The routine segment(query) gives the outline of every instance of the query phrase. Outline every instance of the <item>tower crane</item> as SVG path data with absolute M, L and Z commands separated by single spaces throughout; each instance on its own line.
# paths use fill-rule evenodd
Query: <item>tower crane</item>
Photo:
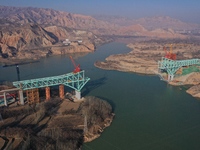
M 74 64 L 74 69 L 73 73 L 77 73 L 81 71 L 80 64 L 76 65 L 76 63 L 75 63 L 73 58 L 72 57 L 71 55 L 70 58 L 72 62 L 73 66 Z

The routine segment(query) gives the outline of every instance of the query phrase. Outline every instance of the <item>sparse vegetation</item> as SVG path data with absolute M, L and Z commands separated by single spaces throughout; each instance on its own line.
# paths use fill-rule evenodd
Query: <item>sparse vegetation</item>
M 53 149 L 61 150 L 65 149 L 70 150 L 76 150 L 80 149 L 84 140 L 84 117 L 87 113 L 87 123 L 90 134 L 100 134 L 99 129 L 105 128 L 105 124 L 112 122 L 112 107 L 107 102 L 95 97 L 87 97 L 84 102 L 80 103 L 79 109 L 71 108 L 67 108 L 66 101 L 63 101 L 58 98 L 53 99 L 47 102 L 43 102 L 38 104 L 29 105 L 14 107 L 6 108 L 1 108 L 0 112 L 2 119 L 0 123 L 0 137 L 4 137 L 8 141 L 14 141 L 9 145 L 17 150 L 29 149 L 36 150 L 44 149 L 49 150 L 55 150 Z M 67 103 L 73 104 L 73 102 L 68 101 Z M 20 142 L 16 143 L 20 138 Z

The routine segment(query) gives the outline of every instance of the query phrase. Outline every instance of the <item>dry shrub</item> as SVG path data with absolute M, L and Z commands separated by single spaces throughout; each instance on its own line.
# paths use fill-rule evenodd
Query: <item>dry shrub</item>
M 111 105 L 107 102 L 98 98 L 90 96 L 91 97 L 86 97 L 86 98 L 85 102 L 80 105 L 79 112 L 80 113 L 84 116 L 87 116 L 87 125 L 90 126 L 97 124 L 99 124 L 105 120 L 105 119 L 110 117 L 112 114 L 112 109 Z
M 54 147 L 55 145 L 54 149 L 61 150 L 65 149 L 68 150 L 74 150 L 79 149 L 83 142 L 83 135 L 82 130 L 65 129 L 59 128 L 49 128 L 44 130 L 39 133 L 38 132 L 38 136 L 48 138 L 46 139 L 50 139 L 46 142 L 46 147 L 50 148 L 50 144 L 53 143 Z
M 1 130 L 1 134 L 0 132 L 1 136 L 5 136 L 9 138 L 9 137 L 14 138 L 21 138 L 25 137 L 26 133 L 27 132 L 23 129 L 18 127 L 9 128 L 8 126 L 8 128 Z

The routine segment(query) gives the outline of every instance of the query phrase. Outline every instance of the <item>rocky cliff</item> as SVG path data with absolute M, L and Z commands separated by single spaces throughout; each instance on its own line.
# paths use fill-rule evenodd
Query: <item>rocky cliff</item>
M 6 61 L 6 59 L 10 59 L 14 60 L 19 59 L 37 59 L 51 55 L 58 54 L 68 53 L 83 52 L 90 52 L 95 50 L 95 44 L 106 42 L 100 38 L 96 36 L 91 32 L 82 30 L 78 30 L 64 27 L 50 26 L 44 28 L 37 24 L 27 24 L 21 25 L 16 23 L 11 25 L 3 25 L 0 31 L 0 57 L 1 61 Z M 70 45 L 66 45 L 62 42 L 67 39 L 71 41 Z M 83 42 L 79 43 L 76 41 L 80 40 Z
M 200 84 L 193 86 L 186 91 L 188 93 L 194 97 L 199 98 L 200 98 Z
M 15 57 L 19 55 L 21 51 L 24 51 L 28 49 L 32 49 L 45 46 L 50 46 L 57 42 L 57 39 L 49 34 L 48 33 L 48 32 L 38 25 L 36 25 L 26 24 L 28 25 L 11 27 L 1 30 L 0 33 L 0 43 L 1 53 L 8 54 L 8 57 Z

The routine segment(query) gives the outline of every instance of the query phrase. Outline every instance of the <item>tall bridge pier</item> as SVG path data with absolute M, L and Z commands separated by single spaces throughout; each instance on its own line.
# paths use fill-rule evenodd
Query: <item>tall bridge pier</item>
M 50 93 L 50 87 L 46 87 L 45 89 L 46 97 L 46 101 L 50 100 L 50 96 L 51 98 Z
M 77 90 L 75 90 L 75 96 L 77 99 L 81 99 L 81 92 Z
M 4 105 L 7 106 L 7 101 L 6 96 L 6 92 L 3 93 L 4 99 Z
M 60 85 L 59 86 L 59 97 L 62 99 L 64 99 L 65 94 L 64 89 L 64 85 L 62 84 Z
M 21 105 L 24 105 L 24 103 L 23 90 L 21 88 L 19 91 L 19 100 Z

